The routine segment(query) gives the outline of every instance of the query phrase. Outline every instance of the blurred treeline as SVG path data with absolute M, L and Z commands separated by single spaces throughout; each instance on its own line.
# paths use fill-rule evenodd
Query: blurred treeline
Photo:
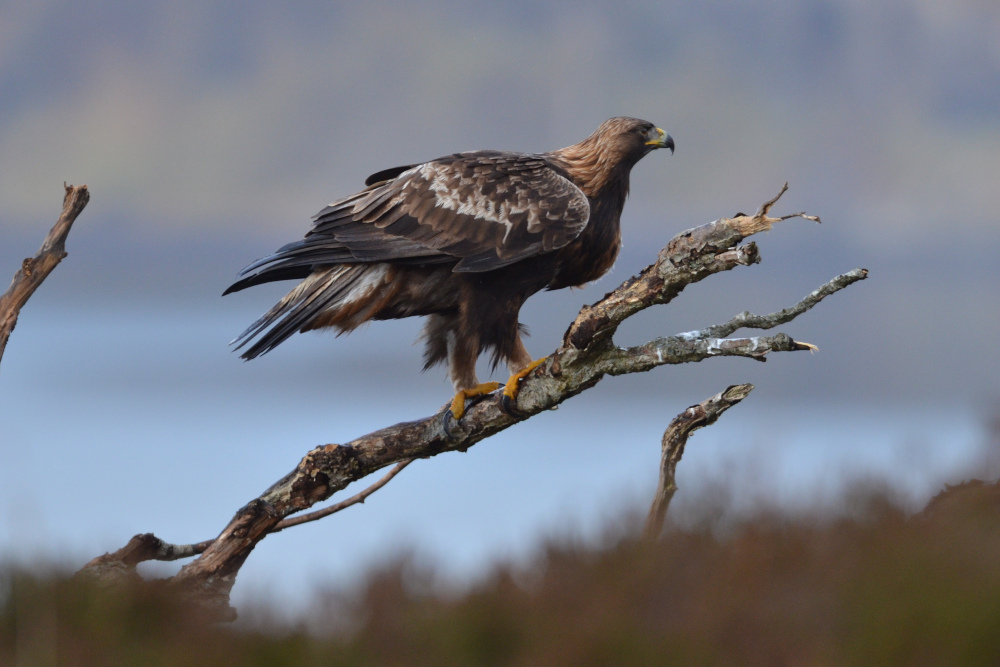
M 854 494 L 850 512 L 836 517 L 793 517 L 764 511 L 721 529 L 710 521 L 668 530 L 660 542 L 648 545 L 625 530 L 599 544 L 552 540 L 528 563 L 498 566 L 490 576 L 461 591 L 442 589 L 429 569 L 406 557 L 373 569 L 355 591 L 321 594 L 312 611 L 298 622 L 268 621 L 268 609 L 242 610 L 244 620 L 231 627 L 216 627 L 187 608 L 164 585 L 149 583 L 127 590 L 101 590 L 69 576 L 31 574 L 7 567 L 0 588 L 0 665 L 568 665 L 751 664 L 774 665 L 971 665 L 1000 663 L 1000 484 L 974 481 L 946 489 L 917 514 L 907 513 L 883 493 Z

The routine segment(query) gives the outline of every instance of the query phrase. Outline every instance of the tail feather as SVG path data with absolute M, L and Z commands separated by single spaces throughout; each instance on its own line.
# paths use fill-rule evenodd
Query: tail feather
M 297 332 L 310 329 L 318 316 L 344 307 L 365 296 L 377 287 L 384 272 L 379 265 L 339 265 L 315 272 L 298 285 L 236 338 L 231 343 L 238 351 L 255 338 L 258 339 L 240 357 L 248 361 L 269 351 Z

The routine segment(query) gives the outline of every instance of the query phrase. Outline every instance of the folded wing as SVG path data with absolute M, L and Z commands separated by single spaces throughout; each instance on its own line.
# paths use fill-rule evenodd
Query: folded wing
M 588 199 L 559 168 L 540 156 L 496 151 L 479 151 L 452 155 L 415 166 L 386 170 L 370 177 L 371 188 L 327 206 L 314 217 L 314 226 L 302 240 L 288 245 L 242 270 L 240 279 L 226 293 L 273 280 L 304 278 L 320 267 L 349 263 L 453 264 L 453 271 L 481 272 L 497 269 L 526 258 L 558 249 L 573 241 L 586 227 L 590 213 Z

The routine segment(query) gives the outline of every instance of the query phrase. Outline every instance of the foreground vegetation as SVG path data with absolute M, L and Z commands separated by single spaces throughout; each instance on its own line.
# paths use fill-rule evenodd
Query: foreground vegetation
M 529 566 L 497 568 L 492 575 L 462 593 L 445 593 L 433 585 L 432 576 L 407 559 L 371 572 L 360 590 L 323 599 L 309 621 L 312 632 L 286 625 L 219 627 L 203 621 L 163 586 L 147 583 L 124 590 L 102 590 L 72 577 L 38 575 L 7 569 L 0 587 L 0 665 L 150 665 L 356 665 L 361 664 L 486 665 L 827 664 L 997 664 L 1000 656 L 1000 485 L 971 481 L 943 492 L 918 514 L 909 516 L 885 498 L 873 494 L 851 518 L 805 520 L 770 514 L 744 520 L 721 536 L 711 527 L 670 530 L 656 545 L 625 536 L 600 546 L 549 544 Z

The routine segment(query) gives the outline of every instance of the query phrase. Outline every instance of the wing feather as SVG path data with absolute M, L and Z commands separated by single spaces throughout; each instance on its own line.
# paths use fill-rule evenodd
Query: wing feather
M 587 198 L 559 167 L 536 155 L 491 151 L 454 154 L 419 165 L 389 169 L 369 177 L 370 188 L 329 205 L 314 217 L 314 226 L 304 238 L 248 266 L 227 292 L 286 277 L 301 267 L 320 267 L 353 262 L 424 263 L 455 262 L 454 271 L 471 272 L 489 271 L 538 254 L 552 252 L 572 242 L 586 227 L 591 212 Z

